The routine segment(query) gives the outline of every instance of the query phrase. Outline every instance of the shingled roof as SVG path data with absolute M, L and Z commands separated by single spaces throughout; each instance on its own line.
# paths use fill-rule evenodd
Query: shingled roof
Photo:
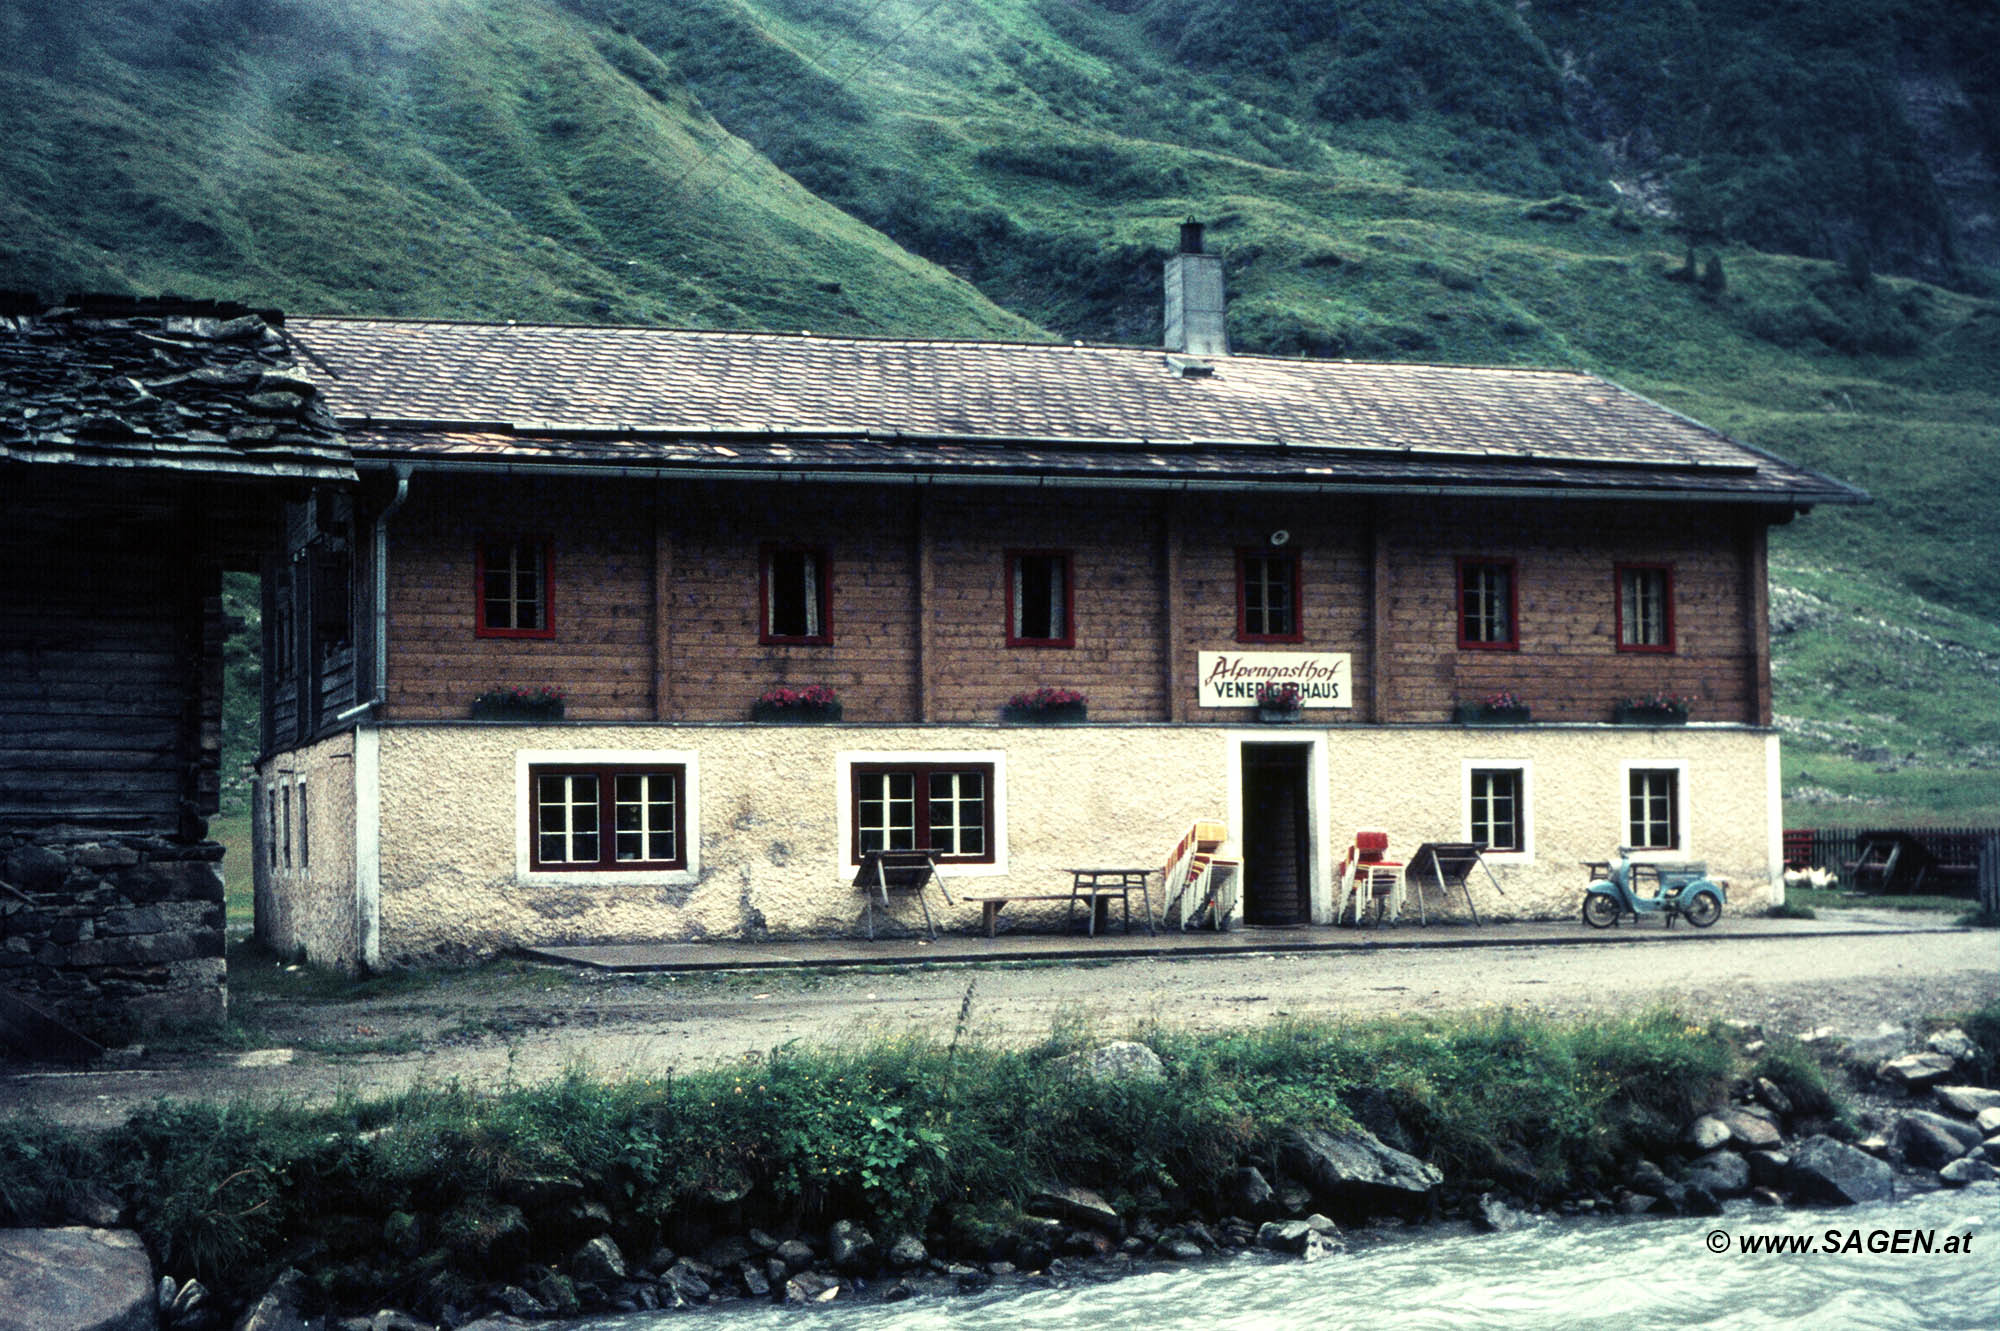
M 288 349 L 275 327 L 278 316 L 213 302 L 115 297 L 81 298 L 50 308 L 23 297 L 0 295 L 0 462 L 58 464 L 254 477 L 352 481 L 355 472 L 335 422 L 318 403 L 316 383 L 293 369 Z
M 1315 361 L 1239 356 L 1200 359 L 1153 349 L 1088 345 L 903 340 L 661 329 L 296 318 L 286 329 L 361 461 L 395 460 L 424 465 L 534 464 L 740 474 L 771 470 L 865 476 L 1382 489 L 1488 487 L 1632 492 L 1798 505 L 1865 500 L 1858 490 L 1740 443 L 1598 377 L 1571 371 Z

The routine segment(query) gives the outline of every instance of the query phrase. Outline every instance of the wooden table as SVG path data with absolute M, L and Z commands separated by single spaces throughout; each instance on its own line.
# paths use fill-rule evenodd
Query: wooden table
M 1483 857 L 1486 846 L 1481 843 L 1427 842 L 1420 846 L 1411 859 L 1406 874 L 1406 882 L 1417 898 L 1421 922 L 1427 925 L 1428 919 L 1423 893 L 1425 886 L 1436 885 L 1448 906 L 1450 889 L 1456 887 L 1463 893 L 1474 923 L 1482 924 L 1470 894 L 1469 879 L 1472 869 L 1476 867 L 1483 871 L 1496 891 L 1504 896 L 1504 891 Z
M 890 892 L 912 893 L 918 898 L 931 939 L 937 939 L 937 930 L 925 896 L 925 889 L 935 883 L 948 905 L 953 902 L 938 872 L 934 855 L 927 851 L 867 851 L 862 853 L 854 886 L 865 895 L 868 938 L 875 939 L 875 912 L 878 906 L 887 909 Z
M 982 908 L 982 925 L 987 937 L 996 938 L 998 914 L 1008 903 L 1026 901 L 1064 901 L 1068 903 L 1065 919 L 1067 929 L 1073 929 L 1074 907 L 1080 901 L 1086 905 L 1088 935 L 1095 936 L 1099 904 L 1105 902 L 1108 925 L 1108 901 L 1116 897 L 1123 902 L 1125 931 L 1129 933 L 1131 925 L 1129 894 L 1135 891 L 1141 893 L 1149 934 L 1156 932 L 1147 884 L 1150 870 L 1138 868 L 1072 868 L 1072 887 L 1068 891 L 968 893 L 963 895 L 962 900 L 979 903 Z
M 1066 924 L 1072 919 L 1075 903 L 1085 901 L 1088 912 L 1088 934 L 1095 936 L 1098 906 L 1104 903 L 1108 928 L 1108 900 L 1116 896 L 1123 904 L 1125 932 L 1129 934 L 1131 926 L 1129 895 L 1135 890 L 1141 895 L 1149 934 L 1157 933 L 1147 886 L 1151 870 L 1146 868 L 1071 868 L 1073 878 L 1069 908 L 1066 912 Z

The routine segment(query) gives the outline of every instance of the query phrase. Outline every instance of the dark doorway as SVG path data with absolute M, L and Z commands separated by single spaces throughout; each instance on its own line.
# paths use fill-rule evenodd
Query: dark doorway
M 1296 925 L 1309 920 L 1311 822 L 1308 786 L 1311 746 L 1304 744 L 1245 744 L 1241 749 L 1244 820 L 1244 921 L 1251 925 Z

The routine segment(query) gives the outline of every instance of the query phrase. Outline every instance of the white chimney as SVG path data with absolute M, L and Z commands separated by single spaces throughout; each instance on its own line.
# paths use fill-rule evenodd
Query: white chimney
M 1221 256 L 1203 253 L 1203 223 L 1191 219 L 1181 225 L 1179 251 L 1165 264 L 1165 349 L 1198 356 L 1220 356 L 1228 354 L 1225 320 L 1225 294 Z

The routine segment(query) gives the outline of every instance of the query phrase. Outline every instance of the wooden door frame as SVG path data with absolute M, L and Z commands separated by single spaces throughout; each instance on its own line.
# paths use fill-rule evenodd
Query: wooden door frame
M 1307 920 L 1315 925 L 1333 923 L 1331 843 L 1328 822 L 1328 753 L 1326 732 L 1298 728 L 1294 731 L 1272 728 L 1228 732 L 1229 757 L 1227 774 L 1229 827 L 1247 856 L 1247 822 L 1244 798 L 1244 749 L 1255 746 L 1292 746 L 1307 749 L 1306 780 L 1307 857 L 1308 879 L 1306 886 Z M 1243 890 L 1247 896 L 1247 862 Z

